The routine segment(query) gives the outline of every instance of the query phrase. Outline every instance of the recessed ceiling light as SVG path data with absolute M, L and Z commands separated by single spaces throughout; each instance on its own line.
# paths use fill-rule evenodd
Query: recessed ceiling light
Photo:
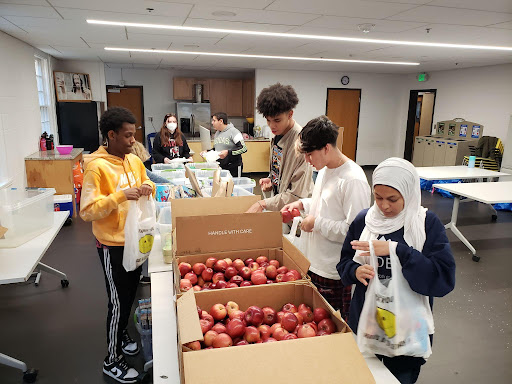
M 167 50 L 145 49 L 127 48 L 105 47 L 105 50 L 114 51 L 124 51 L 133 52 L 154 53 L 173 54 L 196 55 L 214 56 L 231 57 L 247 58 L 278 59 L 283 60 L 306 61 L 335 62 L 354 63 L 376 64 L 405 65 L 413 66 L 420 65 L 420 63 L 412 62 L 393 62 L 383 61 L 363 60 L 343 59 L 339 59 L 307 57 L 283 56 L 265 55 L 243 54 L 222 53 L 212 52 L 183 51 Z
M 359 24 L 358 26 L 359 31 L 360 30 L 364 33 L 369 33 L 375 26 L 375 24 L 367 23 L 363 24 Z
M 181 26 L 136 23 L 94 20 L 87 20 L 87 23 L 94 24 L 120 26 L 127 27 L 150 28 L 176 30 L 231 34 L 278 37 L 285 38 L 294 38 L 314 40 L 342 41 L 362 43 L 385 44 L 398 45 L 449 48 L 474 49 L 491 50 L 512 51 L 512 47 L 500 46 L 476 45 L 426 42 L 404 41 L 394 40 L 372 39 L 348 37 L 336 36 L 314 35 L 286 33 L 238 30 L 213 28 Z
M 228 17 L 232 17 L 236 16 L 236 13 L 228 11 L 216 11 L 212 12 L 213 17 L 214 16 L 218 16 L 222 17 L 223 16 Z

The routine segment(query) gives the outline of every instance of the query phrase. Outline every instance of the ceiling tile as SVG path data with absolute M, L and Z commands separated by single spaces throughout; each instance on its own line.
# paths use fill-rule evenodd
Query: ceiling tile
M 388 18 L 391 20 L 398 20 L 420 22 L 438 23 L 464 25 L 483 26 L 491 24 L 509 21 L 512 19 L 512 14 L 471 10 L 452 8 L 429 6 L 421 6 Z
M 414 7 L 416 5 L 396 3 L 386 3 L 371 1 L 345 0 L 275 0 L 267 9 L 287 12 L 291 10 L 308 14 L 346 16 L 352 17 L 373 18 L 379 19 L 391 16 L 399 12 L 405 11 Z
M 133 64 L 129 63 L 113 63 L 107 62 L 109 63 L 105 63 L 106 66 L 110 68 L 124 68 L 122 69 L 129 68 L 133 68 Z
M 376 24 L 371 31 L 374 32 L 400 32 L 425 25 L 425 23 L 408 22 L 373 19 L 356 18 L 332 16 L 323 16 L 305 24 L 304 27 L 332 28 L 333 30 L 338 30 L 341 32 L 345 30 L 351 30 L 360 31 L 358 27 L 359 24 Z
M 34 17 L 57 18 L 61 18 L 57 12 L 53 8 L 49 6 L 36 6 L 30 5 L 8 4 L 0 3 L 0 16 L 27 16 Z
M 301 25 L 316 18 L 318 16 L 304 13 L 296 13 L 289 10 L 285 12 L 279 12 L 264 10 L 253 10 L 238 8 L 224 8 L 216 6 L 195 6 L 189 16 L 189 18 L 198 18 L 206 20 L 219 20 L 224 21 L 224 28 L 230 28 L 230 21 L 243 22 L 257 22 L 282 25 Z M 228 11 L 237 14 L 234 16 L 217 16 L 212 13 L 220 11 Z
M 431 2 L 433 0 L 359 0 L 362 1 L 378 2 L 387 3 L 401 3 L 406 4 L 421 5 L 426 4 Z
M 273 2 L 273 0 L 214 0 L 215 6 L 226 7 L 246 8 L 253 9 L 263 9 Z M 213 1 L 211 0 L 180 0 L 179 3 L 184 3 L 198 5 L 212 5 Z M 159 1 L 166 2 L 171 0 L 157 0 Z
M 201 19 L 188 18 L 183 25 L 193 27 L 202 27 L 239 30 L 252 31 L 282 32 L 289 31 L 293 26 L 285 25 L 269 24 L 262 20 L 261 23 L 254 20 L 251 22 L 244 22 L 230 21 L 228 24 L 224 21 L 215 20 Z M 219 36 L 219 33 L 214 35 Z
M 92 19 L 109 21 L 126 22 L 138 23 L 174 25 L 181 25 L 185 19 L 186 16 L 180 16 L 176 15 L 172 16 L 165 16 L 150 14 L 152 15 L 142 14 L 140 15 L 131 13 L 108 11 L 87 10 L 66 8 L 57 8 L 57 9 L 65 19 L 78 20 L 83 20 Z M 95 25 L 96 28 L 121 28 L 123 27 Z
M 57 8 L 72 8 L 84 10 L 95 10 L 113 12 L 117 13 L 118 12 L 145 15 L 166 16 L 185 17 L 190 11 L 193 5 L 179 2 L 175 3 L 170 3 L 158 1 L 123 0 L 121 1 L 89 0 L 85 1 L 81 0 L 50 0 L 51 4 Z M 146 10 L 146 8 L 151 8 L 155 9 L 151 13 Z
M 495 28 L 512 29 L 512 21 L 509 22 L 494 24 L 490 27 Z
M 46 0 L 0 0 L 0 4 L 7 4 L 26 5 L 46 6 L 50 6 Z
M 480 0 L 434 0 L 429 2 L 429 5 L 436 6 L 452 7 L 457 8 L 477 10 L 491 11 L 498 12 L 505 12 L 512 13 L 512 1 L 508 0 L 488 0 L 484 1 Z

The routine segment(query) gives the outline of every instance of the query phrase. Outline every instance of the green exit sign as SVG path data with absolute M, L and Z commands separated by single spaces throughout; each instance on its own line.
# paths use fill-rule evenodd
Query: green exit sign
M 428 78 L 426 74 L 424 73 L 422 73 L 418 75 L 418 81 L 421 82 L 427 81 Z

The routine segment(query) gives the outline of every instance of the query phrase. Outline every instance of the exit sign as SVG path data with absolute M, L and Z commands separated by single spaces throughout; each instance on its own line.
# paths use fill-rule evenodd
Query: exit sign
M 425 73 L 421 73 L 417 75 L 417 80 L 420 82 L 424 82 L 428 80 L 428 75 Z

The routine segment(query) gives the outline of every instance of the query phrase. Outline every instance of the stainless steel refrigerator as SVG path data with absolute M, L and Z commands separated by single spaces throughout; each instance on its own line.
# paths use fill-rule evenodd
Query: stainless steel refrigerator
M 210 103 L 181 103 L 181 102 L 177 104 L 177 114 L 178 126 L 183 133 L 187 136 L 199 136 L 199 125 L 210 129 L 211 116 Z

